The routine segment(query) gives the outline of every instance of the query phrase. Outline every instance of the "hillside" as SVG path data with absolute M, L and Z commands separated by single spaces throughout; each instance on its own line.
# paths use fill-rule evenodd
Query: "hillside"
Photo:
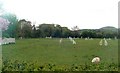
M 111 26 L 108 26 L 100 28 L 100 30 L 106 32 L 104 31 L 115 32 L 117 31 L 117 28 Z

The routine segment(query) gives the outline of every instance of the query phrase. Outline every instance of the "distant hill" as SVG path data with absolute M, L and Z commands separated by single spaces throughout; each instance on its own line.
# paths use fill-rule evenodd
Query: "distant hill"
M 107 27 L 103 27 L 99 29 L 111 29 L 109 30 L 114 29 L 118 29 L 112 26 L 105 26 Z
M 100 28 L 100 31 L 106 32 L 110 31 L 108 32 L 117 32 L 118 29 L 114 27 L 110 26 L 108 26 Z

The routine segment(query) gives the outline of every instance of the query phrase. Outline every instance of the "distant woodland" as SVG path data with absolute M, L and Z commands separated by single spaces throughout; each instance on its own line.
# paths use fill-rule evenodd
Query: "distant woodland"
M 94 38 L 113 38 L 117 37 L 117 38 L 119 37 L 118 33 L 120 33 L 117 31 L 120 31 L 120 29 L 110 26 L 106 26 L 98 29 L 80 29 L 80 27 L 76 26 L 78 24 L 74 24 L 76 25 L 71 29 L 68 29 L 68 27 L 61 27 L 60 24 L 47 24 L 49 23 L 38 24 L 38 25 L 37 27 L 34 23 L 33 25 L 32 22 L 25 19 L 22 19 L 18 20 L 16 16 L 17 15 L 11 14 L 10 13 L 8 14 L 1 15 L 2 18 L 6 19 L 10 22 L 6 30 L 2 30 L 2 37 L 8 37 L 21 38 L 19 37 L 26 38 L 43 38 L 47 37 L 62 38 L 72 37 L 79 38 L 87 38 L 85 37 Z

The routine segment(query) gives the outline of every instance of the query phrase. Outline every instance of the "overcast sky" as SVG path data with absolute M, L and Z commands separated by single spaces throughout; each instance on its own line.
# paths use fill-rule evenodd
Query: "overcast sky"
M 29 20 L 33 22 L 36 22 L 36 26 L 39 22 L 39 24 L 44 23 L 49 23 L 60 24 L 61 26 L 65 26 L 69 28 L 70 28 L 77 25 L 80 29 L 95 29 L 100 28 L 106 26 L 111 26 L 118 27 L 118 1 L 120 1 L 120 0 L 2 0 L 3 4 L 3 7 L 6 11 L 11 12 L 16 14 L 19 19 L 24 19 L 22 18 Z

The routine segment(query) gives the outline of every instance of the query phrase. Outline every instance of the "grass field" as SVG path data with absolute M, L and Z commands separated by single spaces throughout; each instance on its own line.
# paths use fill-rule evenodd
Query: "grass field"
M 72 42 L 71 43 L 69 39 L 64 38 L 61 44 L 59 42 L 60 39 L 58 38 L 49 39 L 43 38 L 39 38 L 41 39 L 26 39 L 16 40 L 16 42 L 15 44 L 5 45 L 2 46 L 3 66 L 3 70 L 40 70 L 46 71 L 57 70 L 71 70 L 73 71 L 78 70 L 76 71 L 85 70 L 107 70 L 117 70 L 118 60 L 118 40 L 113 40 L 115 39 L 110 40 L 106 40 L 108 41 L 108 46 L 103 46 L 105 45 L 100 46 L 99 43 L 100 39 L 87 40 L 83 39 L 75 39 L 75 40 L 77 44 L 73 45 Z M 101 58 L 101 62 L 98 64 L 92 64 L 91 61 L 95 56 L 99 56 Z M 23 68 L 23 64 L 25 68 L 24 69 L 20 69 L 19 66 L 17 69 L 15 68 L 16 66 L 13 67 L 13 64 L 21 65 Z M 26 67 L 25 65 L 26 63 Z M 111 68 L 108 68 L 109 67 Z M 26 68 L 28 69 L 25 69 Z

